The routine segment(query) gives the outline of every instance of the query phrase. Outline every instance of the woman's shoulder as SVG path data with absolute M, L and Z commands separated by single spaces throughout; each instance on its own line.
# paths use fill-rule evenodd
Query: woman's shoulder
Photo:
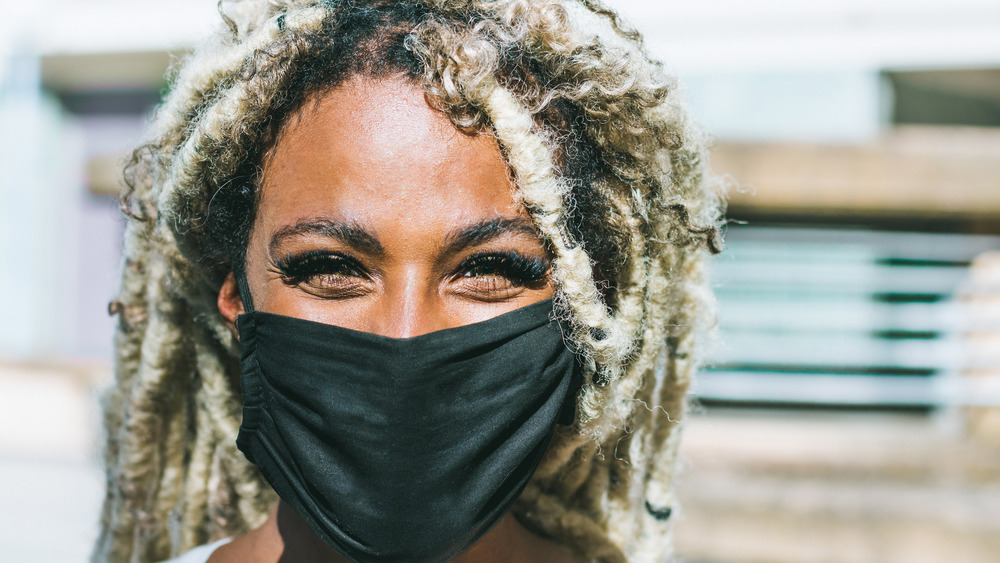
M 194 548 L 187 552 L 175 558 L 162 562 L 165 563 L 205 563 L 218 548 L 230 542 L 233 538 L 226 538 Z

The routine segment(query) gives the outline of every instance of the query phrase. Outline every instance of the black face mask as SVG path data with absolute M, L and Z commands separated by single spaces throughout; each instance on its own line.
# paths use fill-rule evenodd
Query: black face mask
M 324 541 L 354 562 L 440 562 L 452 559 L 470 547 L 507 513 L 542 458 L 557 420 L 572 423 L 572 398 L 578 361 L 565 345 L 558 322 L 550 321 L 553 303 L 549 299 L 479 323 L 404 339 L 390 338 L 300 319 L 259 312 L 240 315 L 238 324 L 242 353 L 244 418 L 236 444 L 259 469 L 283 501 L 293 508 Z

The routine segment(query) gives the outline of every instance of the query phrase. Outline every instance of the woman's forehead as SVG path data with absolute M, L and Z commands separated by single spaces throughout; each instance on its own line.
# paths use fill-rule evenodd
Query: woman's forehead
M 445 114 L 429 106 L 420 87 L 404 79 L 374 79 L 353 78 L 306 105 L 286 125 L 264 165 L 258 220 L 276 230 L 307 217 L 323 217 L 354 223 L 466 223 L 488 217 L 510 217 L 524 213 L 516 201 L 514 185 L 495 138 L 486 134 L 469 134 L 458 131 Z

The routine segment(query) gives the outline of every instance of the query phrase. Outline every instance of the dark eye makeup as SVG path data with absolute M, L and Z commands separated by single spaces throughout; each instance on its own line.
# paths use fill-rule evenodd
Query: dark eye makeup
M 509 297 L 520 289 L 536 289 L 544 287 L 548 282 L 549 258 L 528 255 L 512 250 L 478 252 L 468 256 L 448 274 L 448 279 L 457 286 L 456 292 L 472 297 L 491 300 Z M 323 297 L 342 298 L 361 294 L 364 287 L 368 287 L 373 278 L 372 274 L 359 260 L 345 253 L 322 250 L 317 250 L 287 255 L 275 261 L 275 265 L 285 284 L 299 287 Z
M 342 277 L 369 278 L 370 276 L 366 269 L 355 258 L 343 253 L 324 251 L 310 251 L 297 254 L 288 255 L 276 261 L 276 265 L 286 283 L 290 285 L 297 285 L 302 283 L 309 282 L 321 277 Z
M 513 251 L 480 252 L 467 258 L 455 269 L 454 278 L 495 277 L 505 278 L 512 286 L 534 288 L 543 287 L 547 282 L 546 276 L 550 266 L 549 260 L 542 257 L 527 256 Z

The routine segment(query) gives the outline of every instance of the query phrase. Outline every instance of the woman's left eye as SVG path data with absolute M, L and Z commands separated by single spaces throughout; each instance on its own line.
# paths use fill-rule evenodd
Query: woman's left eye
M 535 289 L 545 287 L 548 282 L 549 260 L 541 257 L 526 256 L 515 252 L 478 253 L 465 259 L 454 272 L 453 279 L 459 286 L 458 291 L 475 298 L 491 300 L 508 298 L 524 288 Z

